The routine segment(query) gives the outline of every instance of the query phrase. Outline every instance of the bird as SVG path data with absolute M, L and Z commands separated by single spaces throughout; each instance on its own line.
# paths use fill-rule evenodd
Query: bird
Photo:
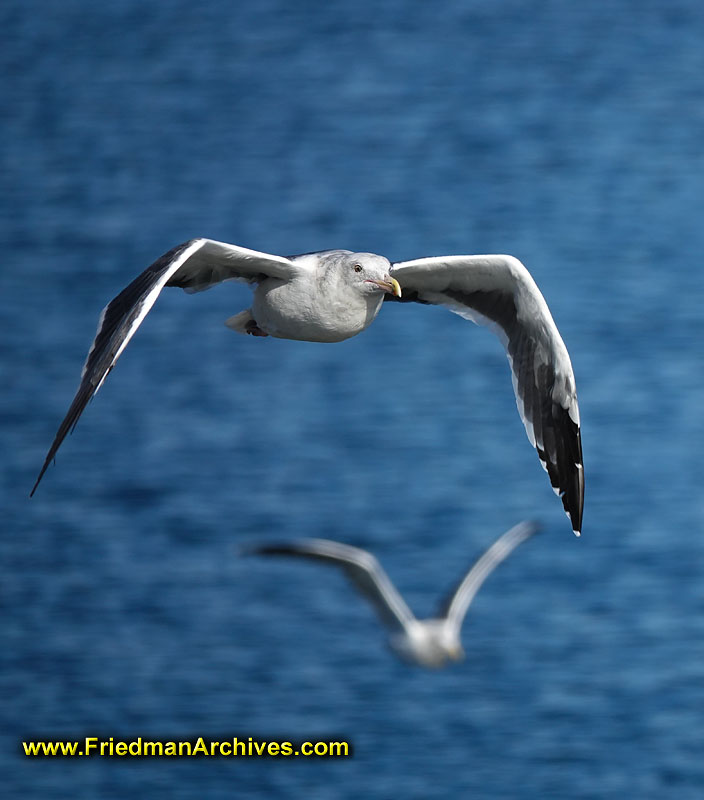
M 366 550 L 329 539 L 311 538 L 281 543 L 261 543 L 244 546 L 243 553 L 272 556 L 278 555 L 300 557 L 334 564 L 341 568 L 356 588 L 374 607 L 383 623 L 390 631 L 389 646 L 403 661 L 429 668 L 440 668 L 452 661 L 461 661 L 465 656 L 460 637 L 462 624 L 470 605 L 481 586 L 492 571 L 520 544 L 538 531 L 537 523 L 524 521 L 511 528 L 498 538 L 472 566 L 456 587 L 440 605 L 436 617 L 420 620 L 416 618 L 374 555 Z
M 190 293 L 204 290 L 228 280 L 248 282 L 254 288 L 252 307 L 227 319 L 225 324 L 235 332 L 256 336 L 329 343 L 342 341 L 363 332 L 374 320 L 385 301 L 441 305 L 475 323 L 488 326 L 503 343 L 510 364 L 517 406 L 530 442 L 534 446 L 577 536 L 581 533 L 584 498 L 584 477 L 579 410 L 574 375 L 568 351 L 554 322 L 546 302 L 527 268 L 511 255 L 464 255 L 429 257 L 392 263 L 383 255 L 345 250 L 326 250 L 283 257 L 205 238 L 195 238 L 180 244 L 162 255 L 107 304 L 100 316 L 97 331 L 83 367 L 78 390 L 56 434 L 30 495 L 33 495 L 67 434 L 73 431 L 89 400 L 96 394 L 164 287 L 178 287 Z

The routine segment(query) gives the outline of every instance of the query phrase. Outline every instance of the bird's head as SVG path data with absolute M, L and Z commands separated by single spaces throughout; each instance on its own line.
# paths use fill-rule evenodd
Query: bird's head
M 397 281 L 390 274 L 391 263 L 384 256 L 368 253 L 351 253 L 345 257 L 341 268 L 345 271 L 345 280 L 364 294 L 377 294 L 384 292 L 392 294 L 397 297 L 401 297 L 401 288 Z
M 458 632 L 443 620 L 436 629 L 437 645 L 439 651 L 446 661 L 462 661 L 465 657 L 465 653 L 458 636 Z
M 390 640 L 391 647 L 405 660 L 429 668 L 441 668 L 445 666 L 451 661 L 460 661 L 464 659 L 465 655 L 456 631 L 448 625 L 445 619 L 428 619 L 414 622 L 403 634 L 392 636 Z
M 464 660 L 466 655 L 464 650 L 460 643 L 456 642 L 449 648 L 447 652 L 450 659 L 454 661 L 460 661 Z

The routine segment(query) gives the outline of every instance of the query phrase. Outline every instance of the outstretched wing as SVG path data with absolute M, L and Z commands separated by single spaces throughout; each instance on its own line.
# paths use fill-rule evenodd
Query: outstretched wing
M 288 278 L 298 269 L 289 259 L 250 250 L 230 244 L 199 238 L 181 244 L 161 256 L 107 305 L 100 316 L 97 332 L 83 368 L 80 385 L 69 409 L 59 428 L 31 493 L 33 494 L 66 435 L 72 431 L 88 402 L 98 390 L 157 298 L 164 286 L 178 286 L 189 292 L 201 291 L 225 280 L 237 279 L 255 282 L 268 277 Z
M 545 301 L 529 272 L 520 261 L 509 255 L 438 256 L 392 264 L 391 274 L 403 288 L 403 298 L 385 295 L 385 300 L 443 305 L 473 322 L 490 327 L 504 344 L 511 367 L 517 404 L 526 432 L 550 478 L 554 490 L 560 496 L 576 536 L 581 533 L 584 490 L 584 478 L 579 413 L 574 376 L 569 355 Z
M 521 522 L 506 532 L 494 542 L 476 562 L 441 606 L 438 613 L 439 618 L 446 618 L 449 625 L 455 629 L 458 634 L 467 611 L 476 594 L 488 576 L 519 544 L 540 530 L 534 522 Z
M 373 606 L 384 624 L 395 630 L 403 630 L 416 619 L 405 602 L 375 557 L 368 551 L 331 540 L 311 538 L 288 542 L 247 546 L 244 552 L 268 555 L 283 555 L 306 558 L 335 564 L 340 567 L 360 592 Z

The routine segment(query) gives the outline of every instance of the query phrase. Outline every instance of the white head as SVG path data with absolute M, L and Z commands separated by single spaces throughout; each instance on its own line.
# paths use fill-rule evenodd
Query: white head
M 393 650 L 405 660 L 430 668 L 439 668 L 444 666 L 450 661 L 459 661 L 466 657 L 457 634 L 454 628 L 441 619 L 431 619 L 429 620 L 416 621 L 403 633 L 395 634 L 390 638 L 389 642 Z
M 366 295 L 380 295 L 384 293 L 390 293 L 398 297 L 401 297 L 401 288 L 398 283 L 390 274 L 391 263 L 385 257 L 370 253 L 345 253 L 340 256 L 335 268 L 340 271 L 340 276 L 344 282 Z

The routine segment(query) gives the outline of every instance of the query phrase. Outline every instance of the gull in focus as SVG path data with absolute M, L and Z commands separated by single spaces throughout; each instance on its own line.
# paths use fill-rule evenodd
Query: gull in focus
M 83 369 L 79 388 L 57 432 L 31 493 L 35 490 L 67 434 L 72 431 L 90 399 L 95 395 L 164 287 L 178 287 L 194 293 L 228 280 L 246 281 L 254 286 L 252 307 L 229 318 L 225 324 L 234 331 L 245 334 L 315 342 L 340 342 L 361 332 L 372 323 L 385 300 L 440 305 L 495 332 L 504 345 L 510 363 L 517 406 L 527 434 L 578 536 L 582 525 L 584 482 L 579 412 L 574 377 L 569 355 L 542 295 L 526 267 L 510 255 L 465 255 L 432 257 L 392 263 L 380 255 L 333 250 L 283 257 L 200 237 L 186 242 L 162 255 L 104 308 Z
M 451 660 L 458 661 L 465 657 L 460 638 L 463 620 L 476 594 L 490 573 L 522 542 L 537 532 L 538 528 L 534 523 L 521 522 L 500 536 L 475 563 L 439 608 L 436 618 L 418 620 L 414 615 L 375 557 L 368 551 L 332 540 L 310 538 L 287 543 L 266 543 L 247 546 L 244 553 L 301 557 L 331 563 L 339 566 L 362 595 L 368 599 L 377 612 L 383 624 L 390 630 L 389 645 L 403 660 L 430 668 L 441 668 Z

